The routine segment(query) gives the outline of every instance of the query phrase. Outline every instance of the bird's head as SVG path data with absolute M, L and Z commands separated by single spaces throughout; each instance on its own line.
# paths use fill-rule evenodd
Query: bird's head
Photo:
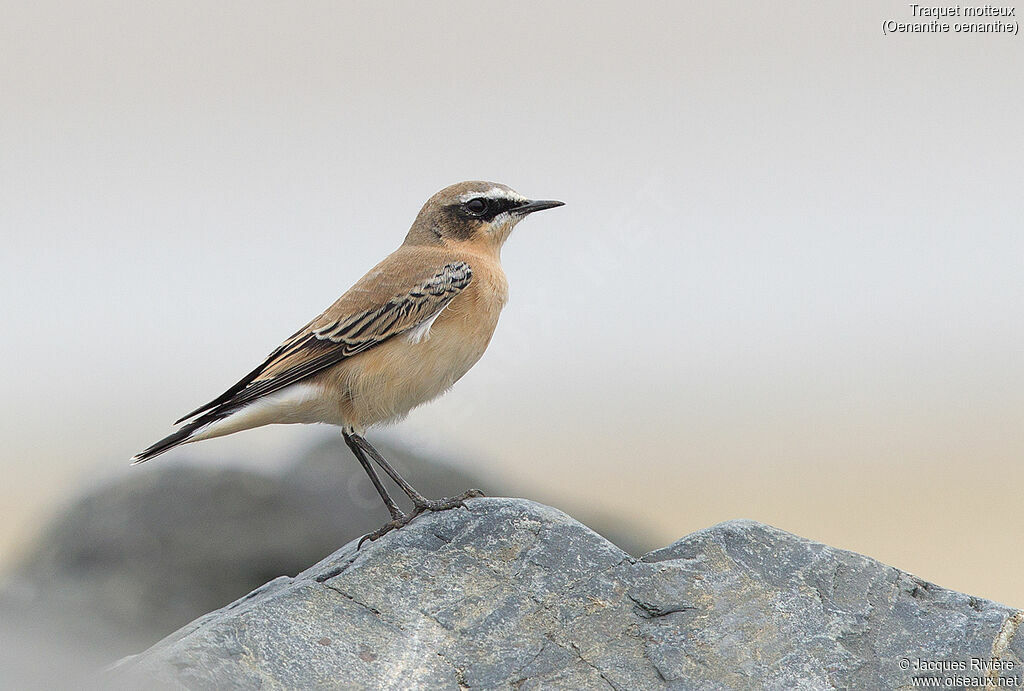
M 503 184 L 479 181 L 470 181 L 449 186 L 436 193 L 422 207 L 406 239 L 406 243 L 428 244 L 463 243 L 467 242 L 500 248 L 516 224 L 531 213 L 564 205 L 559 201 L 532 201 Z

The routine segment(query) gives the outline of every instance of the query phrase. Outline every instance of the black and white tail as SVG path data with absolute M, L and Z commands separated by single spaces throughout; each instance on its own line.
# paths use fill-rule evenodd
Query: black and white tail
M 225 415 L 206 414 L 189 423 L 184 425 L 173 433 L 164 438 L 132 457 L 130 465 L 137 465 L 153 458 L 191 440 L 195 434 L 217 420 L 223 419 Z

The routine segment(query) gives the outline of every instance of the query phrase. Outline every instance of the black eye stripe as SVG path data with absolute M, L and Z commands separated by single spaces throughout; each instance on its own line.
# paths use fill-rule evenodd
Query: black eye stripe
M 475 197 L 455 206 L 454 209 L 459 215 L 488 222 L 493 221 L 496 216 L 522 205 L 526 202 L 508 198 L 497 198 Z
M 522 204 L 515 200 L 504 198 L 506 199 L 492 200 L 492 205 L 498 207 L 497 213 L 501 213 L 512 209 Z

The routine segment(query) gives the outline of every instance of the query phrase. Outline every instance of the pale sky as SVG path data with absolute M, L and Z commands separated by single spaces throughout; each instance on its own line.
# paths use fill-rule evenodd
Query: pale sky
M 463 179 L 495 179 L 531 197 L 563 199 L 566 207 L 532 217 L 517 228 L 503 255 L 512 295 L 488 354 L 447 397 L 415 412 L 393 431 L 407 442 L 473 464 L 497 486 L 512 477 L 558 507 L 601 506 L 669 541 L 724 519 L 748 517 L 881 559 L 936 583 L 1024 606 L 1015 523 L 1008 514 L 1024 476 L 1024 245 L 1021 186 L 1024 38 L 1001 35 L 882 35 L 884 19 L 912 20 L 902 3 L 487 3 L 0 2 L 0 210 L 4 380 L 0 552 L 22 544 L 58 501 L 127 470 L 129 456 L 170 431 L 170 421 L 221 392 L 400 243 L 422 202 L 439 188 Z M 160 460 L 279 464 L 325 431 L 276 427 L 199 444 Z

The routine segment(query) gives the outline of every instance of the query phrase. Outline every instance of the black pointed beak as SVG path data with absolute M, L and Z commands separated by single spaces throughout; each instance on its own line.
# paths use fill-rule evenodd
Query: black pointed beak
M 539 200 L 527 202 L 512 209 L 513 213 L 524 216 L 534 212 L 563 206 L 564 202 L 553 200 Z

